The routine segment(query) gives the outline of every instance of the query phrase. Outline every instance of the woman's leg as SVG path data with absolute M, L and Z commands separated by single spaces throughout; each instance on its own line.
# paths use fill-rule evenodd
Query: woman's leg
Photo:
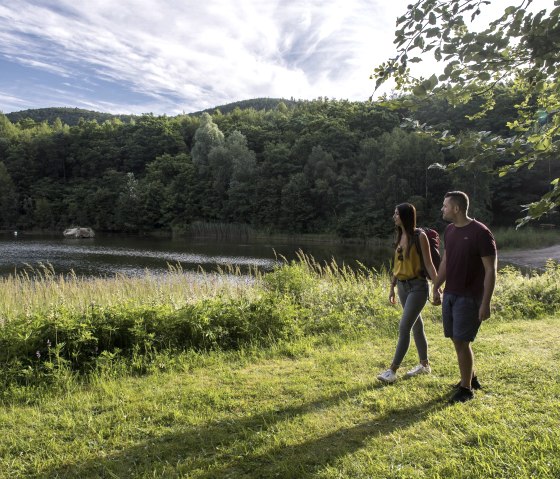
M 421 311 L 426 303 L 428 298 L 428 290 L 427 283 L 420 282 L 411 284 L 409 283 L 405 284 L 398 282 L 398 292 L 400 301 L 403 306 L 403 312 L 399 326 L 399 338 L 397 344 L 396 350 L 391 367 L 392 371 L 396 371 L 400 365 L 410 345 L 410 333 L 418 319 Z M 427 341 L 426 341 L 424 354 L 427 360 Z M 421 345 L 420 331 L 418 332 L 419 340 Z M 421 324 L 422 333 L 423 335 L 423 322 Z M 416 333 L 417 327 L 415 333 L 415 342 L 417 341 Z
M 419 315 L 412 328 L 413 335 L 415 344 L 417 349 L 420 362 L 422 365 L 427 366 L 428 364 L 428 345 L 427 340 L 424 329 L 424 324 L 421 315 Z

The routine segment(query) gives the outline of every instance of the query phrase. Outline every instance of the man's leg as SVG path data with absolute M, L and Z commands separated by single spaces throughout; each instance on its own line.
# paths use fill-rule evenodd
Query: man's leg
M 453 338 L 453 342 L 455 347 L 458 361 L 461 378 L 461 386 L 465 388 L 471 389 L 471 385 L 474 369 L 474 356 L 471 345 L 471 342 Z

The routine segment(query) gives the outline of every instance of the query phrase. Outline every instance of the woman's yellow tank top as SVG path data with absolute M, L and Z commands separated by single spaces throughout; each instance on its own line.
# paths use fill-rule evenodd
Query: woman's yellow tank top
M 398 253 L 395 250 L 393 272 L 394 276 L 399 280 L 408 280 L 420 277 L 421 275 L 421 258 L 417 250 L 415 243 L 410 246 L 410 251 L 408 257 L 404 253 Z M 402 255 L 402 261 L 398 257 Z

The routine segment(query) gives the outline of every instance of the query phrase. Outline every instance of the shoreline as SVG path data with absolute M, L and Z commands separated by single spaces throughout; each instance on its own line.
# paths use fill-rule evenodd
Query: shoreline
M 520 267 L 532 269 L 543 269 L 550 258 L 560 264 L 560 244 L 552 246 L 538 249 L 524 250 L 525 249 L 516 250 L 507 250 L 501 254 L 498 250 L 498 260 Z

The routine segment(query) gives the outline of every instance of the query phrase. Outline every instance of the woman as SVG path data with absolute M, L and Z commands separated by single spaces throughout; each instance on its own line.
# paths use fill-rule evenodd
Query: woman
M 394 258 L 393 277 L 390 288 L 389 300 L 392 304 L 396 304 L 395 295 L 395 286 L 397 286 L 400 303 L 403 307 L 403 312 L 399 327 L 399 336 L 395 354 L 390 368 L 378 375 L 378 379 L 387 383 L 393 383 L 397 378 L 397 371 L 410 345 L 410 334 L 412 330 L 420 361 L 418 365 L 407 372 L 406 376 L 410 377 L 431 372 L 428 356 L 428 346 L 422 319 L 420 314 L 429 297 L 429 290 L 427 280 L 421 275 L 422 265 L 422 258 L 424 258 L 425 269 L 433 282 L 438 274 L 432 261 L 428 239 L 425 233 L 420 230 L 416 231 L 416 209 L 412 204 L 404 203 L 396 206 L 393 218 L 396 229 L 395 253 Z M 438 305 L 441 301 L 441 293 L 438 289 L 434 294 L 433 303 Z M 416 249 L 419 243 L 421 251 Z M 415 235 L 419 237 L 415 242 Z

